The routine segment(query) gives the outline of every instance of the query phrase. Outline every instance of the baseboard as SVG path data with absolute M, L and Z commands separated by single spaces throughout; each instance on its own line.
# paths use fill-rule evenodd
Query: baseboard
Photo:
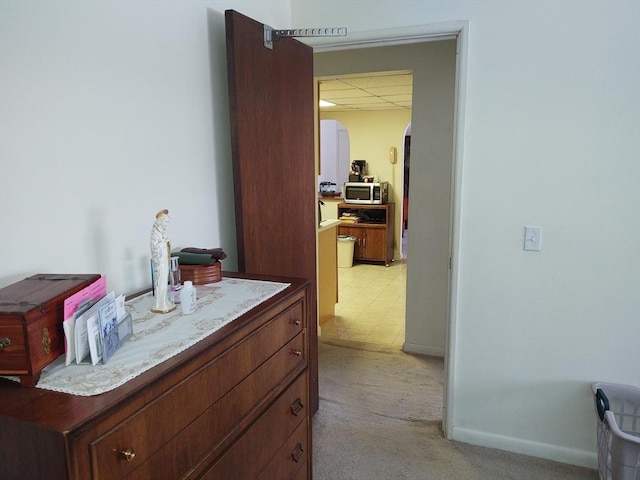
M 597 469 L 597 455 L 592 452 L 568 448 L 556 445 L 547 444 L 483 432 L 464 428 L 453 427 L 453 440 L 471 444 L 545 459 L 588 468 Z
M 444 348 L 428 346 L 406 342 L 403 345 L 403 351 L 407 353 L 423 355 L 430 356 L 440 357 L 444 358 L 445 354 Z

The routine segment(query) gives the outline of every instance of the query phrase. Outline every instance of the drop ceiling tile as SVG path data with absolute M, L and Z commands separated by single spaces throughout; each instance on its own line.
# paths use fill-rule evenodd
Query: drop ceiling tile
M 396 86 L 380 87 L 376 87 L 365 89 L 371 94 L 380 96 L 399 95 L 405 94 L 412 95 L 412 88 L 409 84 L 409 86 Z
M 409 108 L 397 105 L 387 103 L 387 104 L 378 105 L 374 106 L 358 106 L 358 111 L 371 111 L 392 110 L 404 110 Z
M 332 101 L 332 99 L 338 99 L 353 98 L 369 96 L 368 97 L 374 96 L 371 94 L 369 94 L 361 90 L 351 88 L 347 90 L 335 90 L 327 92 L 321 92 L 320 97 L 321 99 Z
M 390 109 L 411 109 L 412 99 L 412 73 L 408 71 L 388 72 L 320 79 L 320 98 L 337 104 L 336 106 L 325 108 L 333 111 L 373 110 Z
M 346 84 L 342 81 L 338 79 L 332 80 L 320 80 L 320 92 L 327 92 L 336 90 L 353 89 L 353 86 Z
M 400 101 L 408 102 L 412 102 L 412 95 L 408 94 L 410 95 L 390 95 L 382 97 L 387 101 L 392 102 L 402 102 Z
M 382 76 L 366 77 L 350 78 L 344 79 L 345 83 L 356 87 L 363 88 L 385 87 L 390 86 L 412 86 L 412 75 L 396 75 L 394 76 Z
M 350 105 L 361 105 L 370 104 L 372 105 L 377 104 L 381 104 L 388 103 L 383 99 L 378 97 L 372 96 L 367 96 L 365 97 L 359 97 L 344 99 L 341 102 L 341 104 Z

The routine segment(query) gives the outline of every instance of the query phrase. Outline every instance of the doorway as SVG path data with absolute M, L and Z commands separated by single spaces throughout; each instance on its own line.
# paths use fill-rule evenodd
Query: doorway
M 401 243 L 401 258 L 406 261 L 408 254 L 409 203 L 410 169 L 411 147 L 411 125 L 409 124 L 404 134 L 403 151 L 403 163 L 402 202 Z
M 348 172 L 336 178 L 326 177 L 340 169 L 335 166 L 336 135 L 332 127 L 335 123 L 348 134 L 350 148 L 346 155 L 339 159 L 340 166 L 348 170 L 352 162 L 361 164 L 363 175 L 389 184 L 389 199 L 394 217 L 392 230 L 394 262 L 388 264 L 356 260 L 352 268 L 338 268 L 338 301 L 333 319 L 324 318 L 321 324 L 321 341 L 326 342 L 357 342 L 362 346 L 367 345 L 402 350 L 405 338 L 406 272 L 406 238 L 403 234 L 406 217 L 406 205 L 402 197 L 406 195 L 405 162 L 405 139 L 411 120 L 413 74 L 411 70 L 366 72 L 358 74 L 317 78 L 319 84 L 320 152 L 320 180 L 336 181 L 339 193 L 344 182 L 348 181 Z M 337 218 L 337 207 L 332 213 L 325 204 L 322 218 Z
M 392 252 L 388 259 L 399 260 L 406 257 L 406 252 L 402 248 L 402 223 L 406 204 L 403 200 L 403 158 L 405 153 L 404 138 L 411 122 L 413 78 L 413 71 L 407 69 L 388 71 L 371 71 L 347 75 L 336 75 L 317 77 L 319 97 L 320 147 L 320 181 L 336 182 L 336 192 L 341 193 L 343 183 L 354 177 L 361 177 L 361 181 L 386 182 L 389 186 L 388 203 L 393 204 Z M 346 155 L 339 159 L 339 168 L 335 164 L 335 135 L 329 127 L 334 124 L 338 124 L 349 138 L 349 149 Z M 358 175 L 349 175 L 355 164 Z M 321 218 L 337 218 L 335 207 L 332 216 Z
M 328 40 L 314 47 L 314 69 L 316 75 L 328 75 L 337 70 L 352 73 L 365 71 L 410 68 L 418 73 L 420 85 L 427 85 L 423 92 L 419 86 L 414 89 L 414 101 L 416 92 L 422 93 L 413 111 L 411 143 L 411 175 L 412 193 L 409 207 L 415 205 L 411 218 L 413 239 L 420 239 L 413 244 L 420 254 L 414 259 L 407 280 L 407 338 L 404 349 L 413 353 L 443 356 L 445 360 L 445 388 L 443 429 L 447 437 L 451 438 L 453 430 L 455 357 L 457 274 L 457 253 L 459 242 L 459 204 L 461 180 L 462 136 L 466 66 L 467 21 L 454 24 L 415 27 L 411 32 L 390 29 L 383 32 L 369 32 L 367 37 L 333 44 Z M 439 61 L 448 62 L 446 78 L 432 76 Z M 442 45 L 448 41 L 448 51 L 440 54 L 427 51 L 426 45 Z M 439 88 L 446 93 L 442 96 L 428 88 Z M 419 159 L 426 163 L 422 168 Z

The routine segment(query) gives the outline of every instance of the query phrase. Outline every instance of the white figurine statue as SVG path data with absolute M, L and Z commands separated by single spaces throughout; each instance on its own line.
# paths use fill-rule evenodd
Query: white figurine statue
M 168 292 L 168 284 L 170 263 L 170 243 L 166 235 L 166 227 L 170 220 L 167 208 L 158 212 L 151 233 L 150 245 L 151 249 L 153 274 L 154 278 L 154 290 L 155 294 L 154 303 L 151 311 L 158 313 L 167 313 L 177 308 L 176 305 L 169 299 Z

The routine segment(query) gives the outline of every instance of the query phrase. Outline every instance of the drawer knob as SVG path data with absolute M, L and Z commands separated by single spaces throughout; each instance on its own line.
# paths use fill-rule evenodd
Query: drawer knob
M 136 454 L 135 449 L 131 448 L 126 448 L 128 449 L 122 450 L 118 453 L 125 459 L 129 462 L 133 460 L 135 458 Z
M 294 449 L 291 454 L 292 457 L 295 462 L 299 462 L 302 455 L 303 455 L 304 451 L 304 450 L 301 443 L 298 443 Z
M 302 322 L 302 320 L 298 318 L 297 318 L 293 320 L 293 324 L 296 325 L 296 326 L 301 324 Z
M 298 349 L 294 349 L 290 352 L 294 355 L 297 356 L 302 356 L 302 350 Z
M 301 411 L 303 410 L 304 406 L 300 398 L 297 398 L 294 402 L 291 407 L 291 411 L 293 415 L 298 416 Z
M 7 337 L 0 337 L 0 351 L 1 351 L 6 347 L 12 346 L 11 345 L 11 340 Z

